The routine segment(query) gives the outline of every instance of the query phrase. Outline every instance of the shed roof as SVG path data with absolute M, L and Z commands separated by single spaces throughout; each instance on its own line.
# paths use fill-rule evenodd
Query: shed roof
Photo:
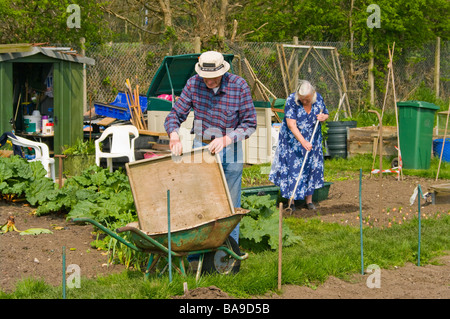
M 43 46 L 32 44 L 5 44 L 0 46 L 0 62 L 18 59 L 26 57 L 35 55 L 40 53 L 51 58 L 69 61 L 77 63 L 82 63 L 90 65 L 94 65 L 95 61 L 94 59 L 79 55 L 76 51 L 66 47 L 57 47 Z

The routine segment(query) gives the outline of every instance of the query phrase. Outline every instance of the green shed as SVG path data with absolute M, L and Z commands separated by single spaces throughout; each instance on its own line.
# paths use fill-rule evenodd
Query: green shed
M 61 154 L 63 145 L 72 145 L 79 138 L 83 138 L 84 84 L 83 77 L 83 68 L 87 65 L 95 65 L 95 60 L 80 55 L 69 48 L 46 47 L 28 44 L 17 44 L 15 45 L 0 45 L 0 109 L 2 115 L 0 119 L 0 134 L 14 130 L 15 134 L 33 140 L 40 140 L 49 145 L 53 154 Z M 28 131 L 30 118 L 35 115 L 38 110 L 42 118 L 48 117 L 50 122 L 54 122 L 53 133 L 45 134 L 37 129 Z

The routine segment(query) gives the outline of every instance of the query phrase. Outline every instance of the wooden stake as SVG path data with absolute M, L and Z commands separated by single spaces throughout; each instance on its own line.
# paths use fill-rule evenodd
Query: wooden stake
M 398 113 L 397 106 L 396 102 L 397 102 L 396 96 L 395 83 L 393 64 L 392 64 L 390 69 L 392 81 L 394 100 L 394 104 L 396 119 L 397 131 L 397 135 L 398 153 L 400 174 L 398 176 L 398 180 L 400 180 L 400 175 L 401 175 L 402 180 L 403 178 L 403 172 L 402 168 L 403 166 L 401 162 L 401 155 L 400 157 L 401 151 L 399 135 Z M 395 45 L 395 41 L 393 44 L 392 51 L 390 49 L 388 45 L 388 51 L 390 59 L 391 60 L 393 61 L 393 57 Z
M 279 246 L 278 269 L 278 290 L 281 290 L 282 264 L 282 221 L 283 203 L 280 203 L 279 208 Z
M 438 179 L 439 173 L 442 160 L 444 149 L 444 148 L 446 141 L 446 137 L 448 125 L 450 112 L 450 105 L 449 103 L 449 107 L 447 115 L 446 124 L 444 132 L 443 144 L 442 147 L 440 157 L 437 174 L 436 177 L 436 182 Z
M 340 63 L 339 56 L 337 49 L 338 48 L 334 48 L 335 58 L 336 56 L 336 61 L 341 78 L 342 84 L 343 93 L 347 93 L 347 88 L 344 74 Z M 349 116 L 351 117 L 352 115 L 350 106 L 348 98 L 348 95 L 346 95 L 345 99 L 347 106 L 347 111 Z
M 277 50 L 278 56 L 280 63 L 280 68 L 282 73 L 282 77 L 285 90 L 286 95 L 286 99 L 288 97 L 290 93 L 288 88 L 288 84 L 286 82 L 286 76 L 284 68 L 284 65 L 282 59 L 280 45 L 277 45 Z

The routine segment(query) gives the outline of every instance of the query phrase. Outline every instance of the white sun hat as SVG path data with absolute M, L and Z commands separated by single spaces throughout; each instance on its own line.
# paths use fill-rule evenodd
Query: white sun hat
M 201 77 L 206 78 L 213 78 L 221 76 L 227 72 L 230 68 L 230 64 L 226 61 L 221 53 L 214 51 L 208 51 L 203 53 L 199 57 L 199 62 L 195 66 L 195 70 Z

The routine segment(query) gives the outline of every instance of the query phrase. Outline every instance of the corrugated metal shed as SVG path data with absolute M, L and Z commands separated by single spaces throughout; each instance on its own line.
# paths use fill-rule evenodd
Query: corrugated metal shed
M 90 65 L 94 65 L 95 61 L 94 59 L 79 55 L 76 51 L 66 47 L 49 47 L 37 46 L 30 44 L 23 45 L 0 45 L 0 62 L 19 59 L 35 55 L 40 54 L 47 56 L 51 58 Z

